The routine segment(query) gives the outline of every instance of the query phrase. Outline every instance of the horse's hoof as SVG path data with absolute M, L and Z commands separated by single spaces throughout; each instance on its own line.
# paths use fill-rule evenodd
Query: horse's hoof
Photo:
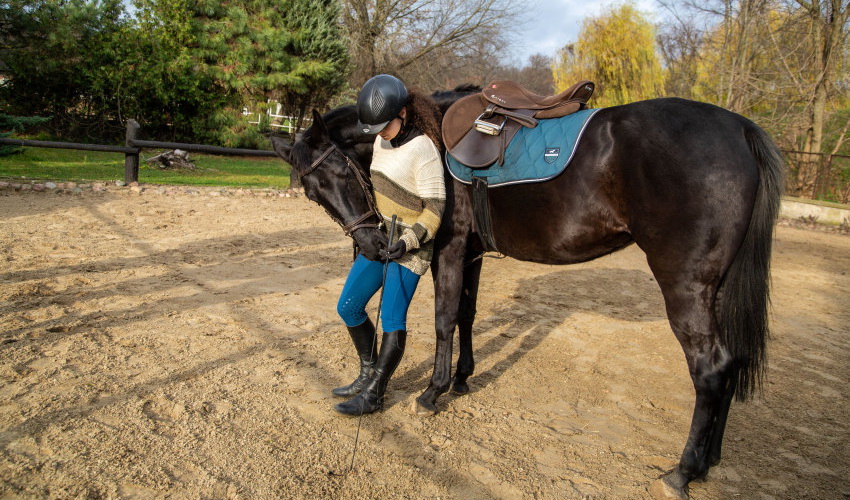
M 688 500 L 687 484 L 681 487 L 677 485 L 680 475 L 677 468 L 662 476 L 652 483 L 648 489 L 651 496 L 657 500 Z
M 430 416 L 435 415 L 438 411 L 437 407 L 433 403 L 429 403 L 423 402 L 417 399 L 413 404 L 413 408 L 412 409 L 415 414 L 421 416 Z
M 470 388 L 468 384 L 464 382 L 460 383 L 456 382 L 452 386 L 452 393 L 459 395 L 464 395 L 470 393 Z

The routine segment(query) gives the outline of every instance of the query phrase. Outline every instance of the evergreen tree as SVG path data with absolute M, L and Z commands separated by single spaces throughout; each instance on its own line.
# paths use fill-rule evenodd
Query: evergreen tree
M 323 109 L 346 86 L 349 66 L 349 57 L 347 47 L 337 22 L 339 15 L 339 7 L 336 1 L 294 0 L 293 7 L 287 14 L 288 22 L 293 34 L 291 52 L 296 58 L 289 71 L 291 77 L 288 84 L 275 89 L 273 96 L 282 102 L 287 113 L 296 116 L 299 125 L 310 108 Z
M 0 138 L 5 138 L 9 137 L 13 134 L 22 132 L 28 128 L 42 124 L 48 120 L 48 118 L 40 117 L 20 117 L 8 115 L 0 113 Z M 0 146 L 0 157 L 7 156 L 20 152 L 20 147 L 16 146 L 4 144 Z
M 226 106 L 234 101 L 233 95 L 221 81 L 201 64 L 199 51 L 204 35 L 199 29 L 198 17 L 202 14 L 195 8 L 196 3 L 185 0 L 135 0 L 136 24 L 128 35 L 135 43 L 125 55 L 125 67 L 115 72 L 112 84 L 116 92 L 122 95 L 121 105 L 127 118 L 134 118 L 141 124 L 145 134 L 159 138 L 190 142 L 217 142 L 221 134 L 215 120 Z M 217 56 L 211 53 L 208 57 L 213 61 Z
M 293 114 L 302 114 L 308 106 L 322 107 L 345 85 L 347 52 L 336 22 L 339 12 L 337 0 L 233 0 L 222 2 L 210 0 L 135 0 L 135 19 L 126 16 L 121 0 L 10 0 L 0 5 L 0 67 L 8 78 L 0 87 L 0 111 L 20 116 L 52 115 L 51 128 L 60 137 L 83 139 L 121 139 L 126 119 L 133 118 L 141 122 L 145 135 L 170 140 L 256 146 L 261 137 L 245 138 L 250 132 L 241 117 L 242 106 L 273 99 L 285 102 Z
M 276 1 L 268 0 L 236 1 L 200 0 L 192 12 L 198 44 L 190 50 L 190 56 L 198 65 L 200 74 L 215 79 L 228 104 L 210 118 L 214 127 L 221 132 L 220 138 L 225 144 L 236 145 L 246 125 L 238 120 L 238 110 L 273 98 L 286 104 L 285 112 L 302 116 L 307 106 L 323 107 L 345 84 L 347 57 L 346 47 L 336 23 L 338 6 L 335 0 L 294 0 Z
M 8 78 L 0 87 L 0 102 L 7 113 L 20 116 L 52 115 L 50 126 L 57 135 L 80 135 L 99 136 L 106 119 L 92 99 L 93 78 L 97 78 L 96 68 L 109 63 L 110 40 L 115 32 L 120 31 L 126 20 L 119 0 L 69 0 L 61 2 L 41 0 L 10 0 L 0 3 L 0 64 Z

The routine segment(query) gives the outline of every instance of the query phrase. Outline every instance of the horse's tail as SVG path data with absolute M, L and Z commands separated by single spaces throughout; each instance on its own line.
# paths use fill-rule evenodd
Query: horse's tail
M 784 186 L 784 161 L 778 149 L 768 135 L 750 121 L 745 130 L 745 137 L 758 165 L 759 173 L 759 183 L 749 225 L 743 241 L 723 280 L 717 311 L 717 317 L 725 343 L 733 358 L 736 400 L 746 400 L 760 389 L 766 366 L 766 343 L 769 336 L 768 317 L 770 278 L 770 261 L 774 226 L 779 213 L 781 196 Z

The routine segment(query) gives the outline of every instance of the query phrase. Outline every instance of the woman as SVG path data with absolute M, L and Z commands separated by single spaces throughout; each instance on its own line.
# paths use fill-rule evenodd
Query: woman
M 383 74 L 372 78 L 364 84 L 357 98 L 358 125 L 365 134 L 376 134 L 370 171 L 378 209 L 388 227 L 393 215 L 397 216 L 395 237 L 381 253 L 381 258 L 388 262 L 380 314 L 383 337 L 378 353 L 376 347 L 376 330 L 365 310 L 366 304 L 382 285 L 384 263 L 358 255 L 350 271 L 336 309 L 347 327 L 360 359 L 360 374 L 350 385 L 332 390 L 334 395 L 353 398 L 334 407 L 337 411 L 349 415 L 371 413 L 382 408 L 387 383 L 401 360 L 405 348 L 407 312 L 420 278 L 428 269 L 433 251 L 434 238 L 440 223 L 445 203 L 445 189 L 440 150 L 440 110 L 429 96 L 408 90 L 398 78 Z

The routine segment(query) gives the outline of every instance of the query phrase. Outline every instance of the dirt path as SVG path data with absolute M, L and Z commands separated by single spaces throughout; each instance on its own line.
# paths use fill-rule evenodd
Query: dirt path
M 441 397 L 439 414 L 425 419 L 410 413 L 411 403 L 426 388 L 433 360 L 433 290 L 429 277 L 423 280 L 411 311 L 408 351 L 390 386 L 386 410 L 363 419 L 354 470 L 345 476 L 359 421 L 334 414 L 329 389 L 350 380 L 356 369 L 351 345 L 334 309 L 350 260 L 350 243 L 319 207 L 302 198 L 142 192 L 125 189 L 73 194 L 0 191 L 0 498 L 426 498 L 471 499 L 580 498 L 645 499 L 648 484 L 676 462 L 687 434 L 694 395 L 681 351 L 668 326 L 661 297 L 640 251 L 634 247 L 587 264 L 559 267 L 491 259 L 485 261 L 475 342 L 477 366 L 470 395 Z M 722 463 L 690 488 L 693 499 L 845 499 L 850 497 L 850 404 L 850 237 L 780 226 L 774 252 L 772 339 L 766 391 L 753 403 L 733 405 Z

